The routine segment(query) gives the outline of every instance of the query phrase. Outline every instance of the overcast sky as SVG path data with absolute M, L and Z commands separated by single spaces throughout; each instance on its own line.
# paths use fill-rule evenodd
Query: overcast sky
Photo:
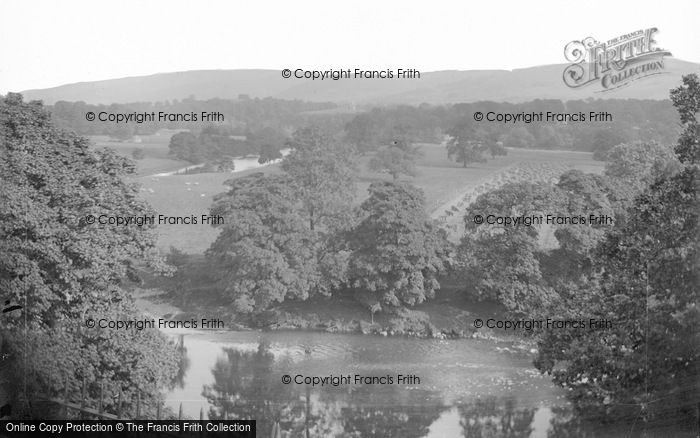
M 424 71 L 451 69 L 509 69 L 564 62 L 563 47 L 569 41 L 591 36 L 599 40 L 606 40 L 643 28 L 658 27 L 657 44 L 681 59 L 700 63 L 700 0 L 575 1 L 541 1 L 466 0 L 392 1 L 369 0 L 335 1 L 330 0 L 308 1 L 301 0 L 191 1 L 0 0 L 0 93 L 55 86 L 70 83 L 185 70 L 259 68 L 273 69 L 294 68 L 312 69 L 345 68 L 380 69 L 414 68 Z

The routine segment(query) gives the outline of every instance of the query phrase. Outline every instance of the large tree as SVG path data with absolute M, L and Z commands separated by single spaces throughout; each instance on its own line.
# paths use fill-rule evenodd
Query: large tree
M 416 160 L 420 154 L 418 147 L 414 146 L 414 141 L 415 137 L 412 133 L 410 127 L 402 125 L 396 125 L 392 129 L 388 137 L 384 142 L 385 144 L 377 150 L 376 154 L 371 158 L 368 164 L 370 169 L 377 172 L 384 172 L 389 173 L 394 181 L 398 180 L 400 175 L 414 176 L 419 175 L 416 166 Z
M 510 183 L 482 195 L 469 207 L 464 217 L 465 233 L 459 247 L 460 260 L 465 276 L 465 285 L 471 294 L 478 299 L 496 300 L 502 303 L 508 311 L 521 316 L 541 308 L 553 300 L 554 294 L 541 273 L 540 262 L 539 227 L 520 224 L 489 224 L 473 220 L 477 216 L 487 221 L 489 214 L 498 217 L 525 217 L 538 216 L 546 211 L 551 203 L 552 190 L 543 184 Z
M 260 312 L 287 299 L 304 300 L 315 294 L 328 295 L 344 281 L 347 256 L 338 243 L 337 232 L 347 227 L 352 222 L 351 205 L 355 192 L 351 150 L 314 127 L 296 131 L 289 143 L 293 150 L 283 161 L 283 175 L 264 176 L 260 173 L 228 181 L 231 190 L 217 198 L 211 213 L 226 217 L 221 233 L 208 252 L 218 269 L 221 284 L 226 296 L 231 298 L 239 311 L 250 313 Z
M 300 212 L 291 177 L 278 175 L 268 176 L 259 173 L 231 180 L 226 183 L 231 188 L 228 192 L 217 197 L 211 214 L 224 216 L 225 220 L 222 231 L 207 253 L 214 260 L 219 272 L 221 284 L 227 296 L 231 297 L 237 309 L 244 312 L 264 310 L 274 303 L 281 302 L 288 298 L 307 299 L 317 281 L 318 272 L 314 255 L 314 243 L 313 234 Z
M 304 214 L 312 231 L 319 227 L 323 229 L 334 229 L 344 222 L 348 206 L 356 196 L 355 179 L 355 155 L 353 149 L 315 127 L 309 127 L 297 130 L 287 144 L 292 150 L 282 163 L 282 169 L 289 175 L 292 186 L 302 204 Z
M 135 169 L 133 163 L 109 150 L 92 150 L 87 140 L 54 127 L 49 114 L 39 102 L 24 103 L 20 95 L 10 94 L 0 100 L 0 286 L 6 300 L 23 305 L 21 318 L 9 317 L 0 320 L 0 330 L 9 338 L 18 373 L 33 376 L 29 385 L 22 387 L 22 397 L 32 398 L 31 390 L 76 392 L 82 378 L 104 380 L 126 392 L 141 385 L 149 391 L 145 396 L 153 399 L 174 374 L 174 358 L 159 333 L 137 334 L 132 331 L 110 338 L 103 333 L 83 329 L 86 318 L 101 315 L 123 318 L 139 318 L 131 306 L 125 280 L 137 280 L 136 267 L 145 262 L 158 269 L 164 268 L 155 254 L 156 233 L 152 226 L 109 226 L 92 223 L 99 216 L 136 216 L 152 214 L 152 210 L 138 197 L 138 188 L 126 182 L 126 176 Z M 61 354 L 47 354 L 50 346 L 59 347 Z M 75 358 L 84 358 L 78 368 L 75 363 Z
M 450 250 L 444 235 L 430 220 L 424 210 L 424 195 L 419 189 L 405 184 L 385 182 L 375 182 L 369 188 L 370 197 L 361 204 L 361 221 L 350 233 L 348 246 L 351 252 L 348 274 L 351 286 L 364 297 L 363 301 L 370 307 L 376 304 L 386 307 L 412 306 L 432 297 L 439 286 L 437 276 L 446 270 L 450 259 Z

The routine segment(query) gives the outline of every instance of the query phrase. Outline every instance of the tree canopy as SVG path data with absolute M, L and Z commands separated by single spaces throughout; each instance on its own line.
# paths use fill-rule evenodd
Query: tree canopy
M 104 314 L 129 318 L 140 317 L 131 306 L 131 299 L 125 287 L 129 279 L 138 281 L 137 266 L 147 264 L 160 271 L 166 267 L 155 254 L 156 234 L 151 226 L 120 227 L 92 224 L 89 219 L 100 215 L 127 216 L 151 214 L 152 209 L 138 197 L 138 188 L 124 179 L 134 168 L 133 163 L 109 150 L 92 150 L 87 140 L 54 127 L 47 112 L 39 102 L 24 103 L 20 94 L 10 94 L 0 100 L 0 275 L 0 287 L 6 299 L 23 305 L 24 317 L 0 319 L 0 330 L 9 338 L 17 371 L 36 376 L 27 391 L 76 391 L 82 378 L 106 379 L 113 386 L 128 392 L 140 386 L 154 389 L 147 397 L 156 397 L 159 391 L 175 374 L 174 349 L 157 333 L 125 332 L 113 337 L 95 330 L 84 330 L 86 318 Z M 27 336 L 19 336 L 19 330 L 26 322 Z M 62 388 L 66 381 L 70 388 Z
M 657 173 L 641 172 L 649 183 L 642 186 L 627 213 L 628 220 L 610 230 L 595 249 L 594 266 L 584 284 L 562 302 L 561 313 L 611 322 L 613 327 L 605 330 L 550 330 L 542 333 L 536 365 L 539 369 L 552 375 L 555 382 L 570 390 L 570 397 L 577 409 L 593 410 L 612 417 L 641 418 L 645 420 L 664 418 L 693 418 L 700 391 L 697 380 L 700 373 L 700 312 L 697 305 L 700 264 L 700 208 L 697 153 L 698 139 L 694 115 L 700 108 L 700 90 L 697 86 L 697 75 L 684 77 L 684 84 L 670 93 L 683 121 L 684 130 L 675 149 L 682 166 L 674 171 Z M 653 167 L 656 160 L 641 159 Z M 624 162 L 638 163 L 637 156 Z M 640 171 L 636 165 L 630 174 Z
M 360 208 L 362 217 L 358 225 L 353 229 L 347 243 L 351 252 L 349 267 L 349 284 L 365 297 L 365 302 L 369 307 L 376 303 L 381 306 L 396 307 L 403 305 L 411 306 L 432 297 L 439 286 L 437 276 L 446 271 L 450 258 L 450 249 L 444 235 L 427 217 L 424 207 L 424 196 L 421 190 L 405 184 L 385 182 L 372 183 L 369 189 L 369 198 L 363 202 Z

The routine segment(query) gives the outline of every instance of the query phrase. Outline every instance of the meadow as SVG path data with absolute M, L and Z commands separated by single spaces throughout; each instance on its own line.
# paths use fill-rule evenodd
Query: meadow
M 163 130 L 153 135 L 138 136 L 128 141 L 116 141 L 112 140 L 107 136 L 89 136 L 95 148 L 107 147 L 126 157 L 132 158 L 132 152 L 136 149 L 141 149 L 144 153 L 144 158 L 140 160 L 136 160 L 136 167 L 137 175 L 142 176 L 163 172 L 173 171 L 187 166 L 192 164 L 184 161 L 171 158 L 168 154 L 169 150 L 168 147 L 171 135 L 168 131 Z
M 420 147 L 421 155 L 418 160 L 418 175 L 413 178 L 407 177 L 401 178 L 424 190 L 426 197 L 426 208 L 431 215 L 445 226 L 455 240 L 459 237 L 462 213 L 470 201 L 480 193 L 509 181 L 553 179 L 567 169 L 577 169 L 589 172 L 598 172 L 602 170 L 603 163 L 592 160 L 591 154 L 571 151 L 549 151 L 510 149 L 508 155 L 496 158 L 485 163 L 473 164 L 465 167 L 448 159 L 444 145 L 423 143 Z M 135 179 L 141 184 L 141 195 L 161 214 L 172 216 L 200 216 L 208 213 L 215 195 L 225 191 L 224 181 L 257 172 L 271 173 L 280 172 L 279 165 L 270 166 L 233 173 L 205 173 L 156 177 L 147 175 L 171 169 L 155 168 Z M 166 252 L 171 246 L 191 254 L 202 254 L 216 238 L 218 231 L 209 225 L 164 225 L 159 227 L 159 248 Z M 370 157 L 362 157 L 359 164 L 358 191 L 355 202 L 359 204 L 367 195 L 367 187 L 374 181 L 391 177 L 367 170 L 366 163 Z M 156 160 L 156 151 L 150 155 Z M 174 168 L 184 167 L 182 162 Z

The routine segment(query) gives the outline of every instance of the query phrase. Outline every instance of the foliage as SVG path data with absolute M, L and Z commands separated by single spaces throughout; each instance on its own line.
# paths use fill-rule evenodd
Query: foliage
M 610 129 L 599 129 L 595 131 L 592 142 L 593 158 L 599 160 L 607 160 L 609 151 L 615 146 L 626 142 L 626 137 L 620 133 Z
M 524 127 L 520 126 L 511 130 L 509 133 L 504 136 L 503 143 L 506 147 L 521 148 L 533 148 L 536 144 L 536 140 L 533 134 Z
M 693 159 L 699 138 L 688 138 L 695 133 L 688 110 L 700 100 L 693 76 L 684 78 L 685 85 L 673 91 L 672 96 L 688 129 L 681 136 L 676 151 L 684 166 L 672 174 L 661 172 L 651 185 L 643 188 L 628 213 L 628 221 L 610 230 L 596 250 L 596 262 L 587 282 L 560 304 L 559 315 L 611 321 L 612 328 L 581 330 L 551 330 L 543 332 L 536 365 L 541 371 L 552 374 L 556 383 L 568 389 L 570 398 L 579 411 L 608 415 L 612 418 L 628 417 L 648 420 L 667 415 L 670 406 L 677 417 L 693 418 L 700 393 L 699 376 L 700 312 L 697 306 L 697 287 L 699 283 L 700 233 L 699 166 Z
M 388 146 L 382 146 L 376 153 L 369 162 L 369 168 L 376 172 L 384 172 L 389 173 L 394 181 L 398 179 L 400 175 L 417 176 L 416 159 L 418 153 L 417 149 L 406 144 L 401 146 L 392 144 Z
M 308 228 L 297 206 L 291 178 L 278 175 L 265 177 L 261 172 L 249 176 L 228 181 L 230 189 L 226 194 L 217 197 L 211 214 L 225 217 L 225 225 L 221 226 L 222 232 L 206 254 L 214 260 L 225 292 L 233 298 L 236 308 L 244 312 L 262 311 L 272 304 L 289 298 L 306 299 L 318 281 L 318 267 L 315 261 L 313 232 Z
M 223 125 L 209 125 L 202 129 L 197 136 L 190 132 L 180 132 L 172 136 L 169 145 L 169 153 L 176 158 L 196 164 L 207 162 L 211 163 L 221 171 L 232 170 L 232 165 L 232 158 L 258 152 L 257 146 L 251 144 L 234 136 L 231 128 Z
M 382 146 L 392 145 L 392 141 L 398 137 L 407 138 L 412 142 L 440 142 L 440 135 L 439 120 L 429 107 L 413 107 L 405 105 L 399 105 L 389 109 L 375 108 L 369 111 L 358 114 L 345 125 L 345 139 L 357 149 L 362 154 L 375 151 Z
M 282 158 L 281 150 L 284 146 L 287 139 L 284 133 L 271 127 L 266 127 L 256 132 L 251 132 L 248 136 L 248 141 L 254 145 L 259 151 L 259 157 L 258 162 L 262 164 Z
M 465 234 L 459 247 L 460 259 L 465 277 L 465 283 L 472 289 L 472 293 L 476 298 L 498 300 L 511 312 L 520 316 L 548 305 L 554 299 L 554 293 L 542 276 L 539 259 L 542 254 L 538 244 L 539 233 L 536 226 L 505 224 L 476 224 L 473 219 L 477 215 L 484 217 L 490 215 L 503 217 L 538 216 L 551 204 L 552 191 L 547 186 L 524 183 L 508 183 L 500 188 L 481 195 L 469 208 L 465 215 Z
M 456 161 L 462 163 L 464 168 L 471 163 L 487 162 L 486 154 L 489 153 L 492 159 L 500 155 L 506 155 L 507 151 L 494 135 L 479 127 L 471 123 L 466 123 L 462 122 L 454 127 L 448 132 L 449 138 L 447 143 L 448 157 L 454 157 Z
M 700 123 L 697 116 L 700 112 L 700 77 L 696 74 L 692 74 L 683 77 L 683 84 L 677 88 L 671 91 L 670 97 L 679 113 L 681 125 L 684 129 L 678 141 L 675 151 L 680 161 L 684 163 L 692 163 L 696 164 L 700 163 Z
M 608 153 L 604 174 L 616 182 L 626 187 L 628 199 L 633 199 L 659 177 L 665 174 L 671 174 L 678 169 L 678 161 L 671 148 L 654 142 L 637 142 L 629 144 L 625 143 L 613 147 Z
M 565 294 L 586 278 L 592 272 L 596 256 L 595 250 L 612 226 L 623 219 L 620 210 L 620 202 L 609 180 L 603 176 L 592 174 L 587 174 L 577 170 L 573 170 L 563 174 L 554 188 L 546 209 L 550 214 L 560 217 L 583 217 L 587 223 L 583 225 L 557 225 L 553 226 L 558 247 L 539 255 L 542 275 L 547 278 L 549 285 L 561 294 Z M 595 222 L 596 218 L 605 218 L 605 221 Z M 593 215 L 594 222 L 590 222 Z
M 700 395 L 697 380 L 699 369 L 697 345 L 700 341 L 700 313 L 697 308 L 698 256 L 700 230 L 698 226 L 698 167 L 689 167 L 674 177 L 660 179 L 638 199 L 627 226 L 610 233 L 599 249 L 598 266 L 602 273 L 602 290 L 593 290 L 585 308 L 588 318 L 612 320 L 613 328 L 609 330 L 551 331 L 545 333 L 537 363 L 540 369 L 551 373 L 557 383 L 572 390 L 571 397 L 580 409 L 594 407 L 612 415 L 634 409 L 641 411 L 646 418 L 662 407 L 656 400 L 672 403 L 681 409 Z M 554 367 L 563 360 L 569 364 L 563 369 Z
M 312 231 L 319 227 L 323 229 L 336 229 L 346 216 L 347 208 L 355 196 L 355 170 L 354 151 L 351 147 L 337 141 L 316 127 L 308 127 L 294 133 L 289 143 L 292 152 L 283 160 L 282 169 L 289 175 L 291 184 L 302 205 L 303 210 Z
M 85 329 L 83 320 L 67 321 L 59 327 L 37 329 L 24 333 L 20 328 L 10 332 L 18 341 L 13 347 L 12 356 L 23 361 L 22 368 L 17 368 L 13 376 L 15 382 L 22 382 L 26 376 L 38 376 L 27 380 L 27 393 L 30 400 L 49 395 L 67 394 L 76 402 L 82 395 L 82 384 L 86 384 L 86 406 L 98 406 L 100 397 L 100 390 L 104 391 L 103 407 L 108 413 L 121 411 L 126 415 L 135 417 L 137 398 L 141 397 L 141 414 L 155 419 L 156 407 L 162 391 L 171 388 L 178 371 L 179 361 L 175 345 L 156 330 L 109 330 L 97 328 Z M 132 319 L 140 313 L 127 302 L 122 305 L 111 305 L 103 311 L 88 312 L 86 316 L 94 319 L 119 320 Z M 122 393 L 122 406 L 118 406 L 118 393 Z
M 180 159 L 194 163 L 201 163 L 204 159 L 203 151 L 200 152 L 197 138 L 195 135 L 186 131 L 174 134 L 171 138 L 169 145 L 170 154 Z
M 223 114 L 225 123 L 241 135 L 247 131 L 256 132 L 267 127 L 279 130 L 290 128 L 295 129 L 306 125 L 312 121 L 319 124 L 330 118 L 322 112 L 335 109 L 338 105 L 327 102 L 307 102 L 299 100 L 282 100 L 284 99 L 264 98 L 223 99 L 217 98 L 202 100 L 191 98 L 161 102 L 143 102 L 103 104 L 88 104 L 82 101 L 74 102 L 59 101 L 48 108 L 57 127 L 76 132 L 81 135 L 107 135 L 117 138 L 129 138 L 135 135 L 151 135 L 162 129 L 190 130 L 198 132 L 207 127 L 211 122 L 201 114 L 215 112 Z M 128 114 L 133 113 L 154 113 L 154 120 L 147 123 L 98 123 L 86 121 L 86 112 L 98 113 L 103 112 Z M 160 112 L 171 114 L 180 114 L 195 115 L 187 120 L 172 121 L 158 116 Z
M 349 273 L 350 285 L 361 293 L 370 295 L 374 300 L 364 300 L 370 306 L 377 303 L 385 307 L 411 306 L 432 297 L 439 284 L 436 277 L 445 271 L 450 261 L 449 246 L 444 235 L 429 219 L 424 210 L 424 199 L 421 190 L 404 184 L 378 182 L 372 184 L 369 189 L 370 197 L 361 204 L 362 220 L 348 235 L 348 246 L 350 250 Z
M 124 287 L 125 279 L 138 280 L 136 268 L 146 264 L 158 270 L 165 270 L 165 266 L 155 252 L 156 234 L 152 226 L 135 227 L 100 225 L 86 222 L 88 217 L 145 215 L 153 212 L 138 196 L 137 187 L 124 182 L 123 177 L 134 170 L 134 163 L 108 150 L 92 151 L 86 139 L 55 128 L 40 102 L 23 103 L 21 95 L 11 94 L 0 100 L 0 261 L 0 289 L 6 294 L 4 299 L 23 304 L 24 318 L 2 320 L 0 328 L 16 332 L 26 322 L 28 338 L 13 337 L 11 341 L 14 352 L 31 350 L 32 354 L 15 356 L 19 370 L 36 369 L 36 387 L 56 390 L 56 383 L 64 380 L 67 370 L 72 392 L 80 375 L 71 372 L 75 360 L 82 360 L 82 372 L 104 376 L 125 388 L 147 387 L 157 394 L 157 387 L 174 373 L 164 341 L 159 335 L 137 335 L 145 342 L 136 344 L 128 335 L 109 337 L 104 333 L 93 336 L 78 329 L 84 322 L 86 315 L 99 313 L 134 318 L 140 317 L 129 305 L 131 299 Z

